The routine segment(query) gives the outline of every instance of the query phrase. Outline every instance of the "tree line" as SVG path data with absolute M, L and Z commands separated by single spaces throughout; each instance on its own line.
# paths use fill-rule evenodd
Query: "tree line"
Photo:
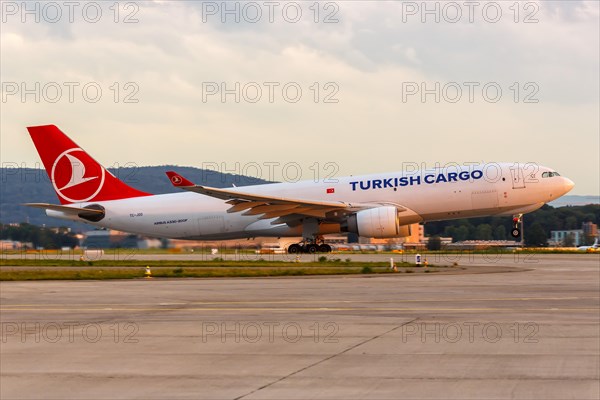
M 525 245 L 538 246 L 546 246 L 552 230 L 572 230 L 581 229 L 584 222 L 592 222 L 599 225 L 600 219 L 600 205 L 592 204 L 583 206 L 571 206 L 555 208 L 546 204 L 537 211 L 523 215 Z M 509 215 L 504 217 L 487 217 L 430 222 L 425 224 L 425 233 L 429 236 L 436 236 L 451 237 L 453 242 L 468 240 L 514 240 L 510 234 L 512 227 L 512 219 Z M 594 242 L 594 237 L 585 237 L 585 243 L 590 244 Z
M 75 247 L 79 245 L 79 241 L 75 234 L 65 227 L 57 228 L 53 228 L 41 227 L 26 223 L 22 223 L 17 225 L 13 224 L 0 224 L 0 239 L 7 240 L 32 243 L 34 248 L 42 247 L 46 249 L 59 249 L 63 247 Z

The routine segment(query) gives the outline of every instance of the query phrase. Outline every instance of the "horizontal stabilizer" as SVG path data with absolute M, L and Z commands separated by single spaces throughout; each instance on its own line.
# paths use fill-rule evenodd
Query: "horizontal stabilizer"
M 31 207 L 60 212 L 67 215 L 81 218 L 86 220 L 95 222 L 99 221 L 104 218 L 105 214 L 104 208 L 98 205 L 94 205 L 91 207 L 79 207 L 60 205 L 45 203 L 26 203 L 22 205 Z

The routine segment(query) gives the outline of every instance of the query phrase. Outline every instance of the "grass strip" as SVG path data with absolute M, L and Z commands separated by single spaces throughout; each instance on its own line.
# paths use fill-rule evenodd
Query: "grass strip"
M 260 264 L 255 261 L 252 266 L 245 263 L 226 262 L 228 263 L 211 263 L 214 265 L 172 266 L 151 267 L 152 278 L 205 278 L 228 277 L 261 277 L 296 276 L 358 274 L 385 274 L 392 273 L 387 263 L 345 263 L 341 265 L 329 265 L 321 263 L 285 263 L 277 262 Z M 8 267 L 0 268 L 0 281 L 33 280 L 80 280 L 129 279 L 144 278 L 146 274 L 145 267 L 128 266 L 86 267 L 81 267 L 70 269 L 63 266 L 56 268 L 49 266 L 21 269 Z M 446 267 L 436 267 L 420 268 L 413 265 L 408 265 L 398 268 L 398 273 L 427 273 L 443 271 Z

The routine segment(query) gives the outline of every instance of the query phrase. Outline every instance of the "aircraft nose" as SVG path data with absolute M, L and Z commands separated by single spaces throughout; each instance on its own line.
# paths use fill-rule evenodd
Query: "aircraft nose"
M 567 178 L 564 178 L 564 193 L 567 193 L 572 190 L 575 185 L 573 181 Z

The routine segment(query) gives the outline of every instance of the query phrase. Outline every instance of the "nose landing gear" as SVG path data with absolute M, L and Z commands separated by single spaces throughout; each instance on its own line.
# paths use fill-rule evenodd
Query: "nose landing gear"
M 519 228 L 522 222 L 522 218 L 523 214 L 518 214 L 513 216 L 513 221 L 512 219 L 513 224 L 513 228 L 511 232 L 511 235 L 515 238 L 519 237 L 521 233 L 520 229 Z

